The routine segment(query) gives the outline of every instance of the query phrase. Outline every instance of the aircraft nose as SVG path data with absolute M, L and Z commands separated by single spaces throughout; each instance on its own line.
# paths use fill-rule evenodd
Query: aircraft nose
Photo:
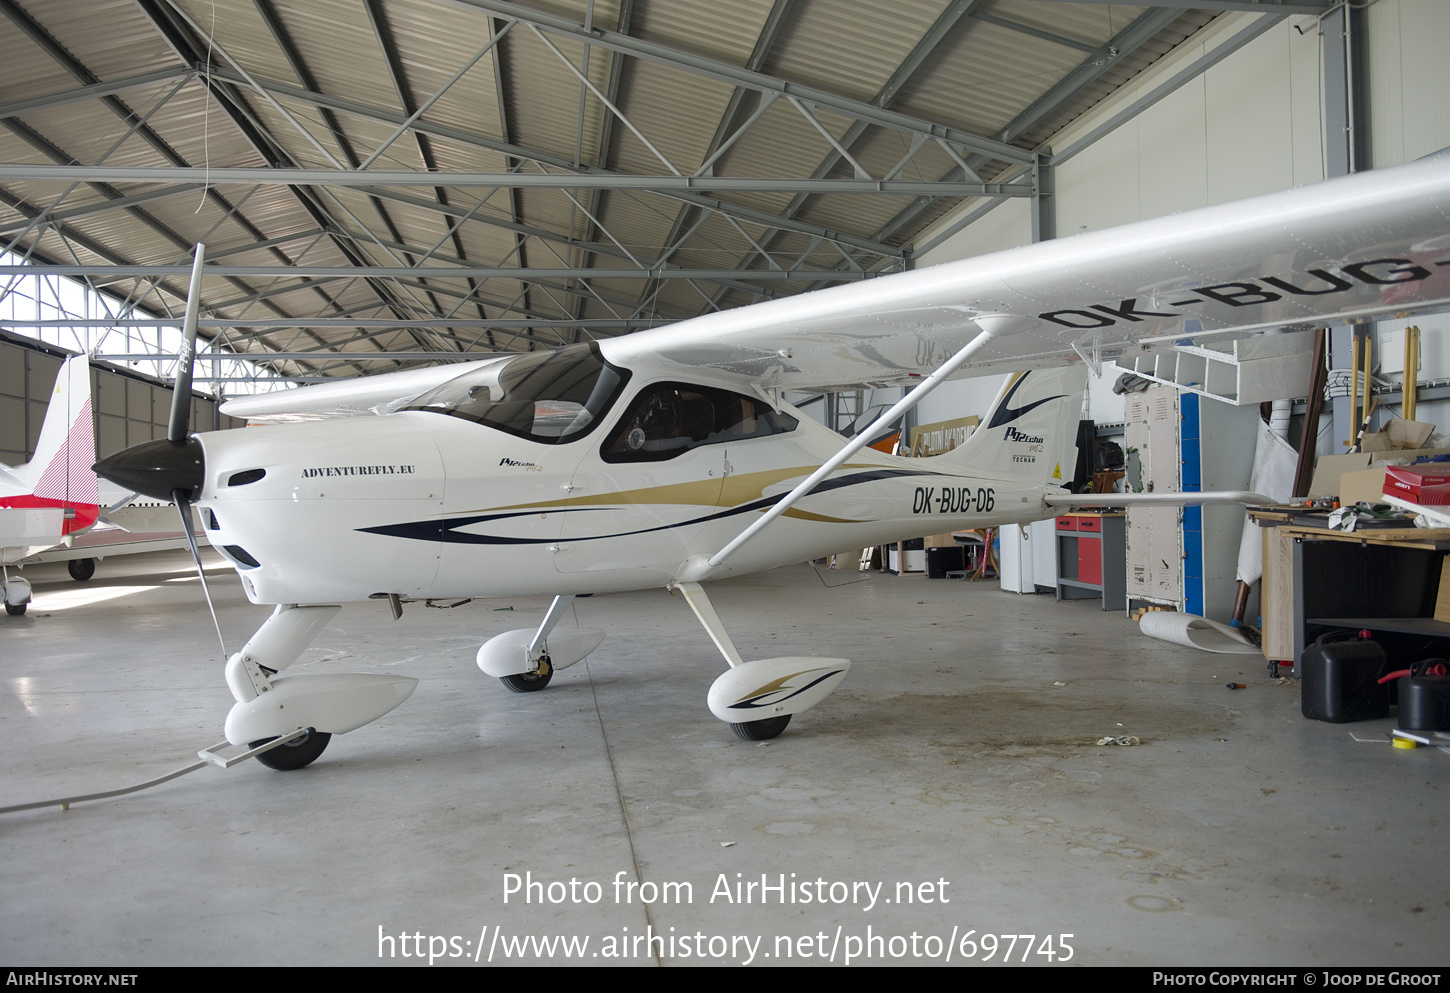
M 159 500 L 170 501 L 175 490 L 186 490 L 189 499 L 194 499 L 204 483 L 204 457 L 201 443 L 193 436 L 181 444 L 161 439 L 132 446 L 99 461 L 92 467 L 97 475 L 130 490 Z

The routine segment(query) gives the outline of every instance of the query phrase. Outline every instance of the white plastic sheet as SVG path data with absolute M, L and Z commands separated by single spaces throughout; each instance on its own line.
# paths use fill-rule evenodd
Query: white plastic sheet
M 1258 424 L 1257 445 L 1249 490 L 1269 496 L 1281 503 L 1287 503 L 1292 496 L 1298 454 L 1289 443 L 1272 432 L 1267 424 L 1260 420 Z M 1252 585 L 1262 577 L 1262 546 L 1259 528 L 1246 521 L 1242 534 L 1236 571 L 1237 579 Z
M 1260 649 L 1252 644 L 1234 628 L 1199 616 L 1169 611 L 1151 611 L 1143 615 L 1139 623 L 1141 633 L 1158 639 L 1210 652 L 1230 654 L 1260 654 Z

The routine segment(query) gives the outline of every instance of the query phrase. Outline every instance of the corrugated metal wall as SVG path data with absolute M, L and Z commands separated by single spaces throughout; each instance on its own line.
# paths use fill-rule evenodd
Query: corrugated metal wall
M 58 350 L 32 346 L 13 340 L 0 340 L 0 462 L 13 466 L 27 462 L 34 452 L 51 392 L 65 355 Z M 96 413 L 97 453 L 102 457 L 139 442 L 165 437 L 171 401 L 171 390 L 143 379 L 92 366 L 93 409 Z M 243 426 L 243 422 L 218 414 L 216 402 L 193 396 L 192 430 L 208 430 Z

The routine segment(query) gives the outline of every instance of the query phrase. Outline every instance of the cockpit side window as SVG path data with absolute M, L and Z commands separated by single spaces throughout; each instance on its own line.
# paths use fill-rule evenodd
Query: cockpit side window
M 603 461 L 614 463 L 665 461 L 697 447 L 763 437 L 793 431 L 799 423 L 794 417 L 774 410 L 762 400 L 711 387 L 679 383 L 661 383 L 648 386 L 629 405 L 623 418 L 601 446 Z
M 615 401 L 629 378 L 629 372 L 606 363 L 593 343 L 544 352 L 524 353 L 471 370 L 419 397 L 407 410 L 429 411 L 462 418 L 543 444 L 568 443 L 589 434 Z

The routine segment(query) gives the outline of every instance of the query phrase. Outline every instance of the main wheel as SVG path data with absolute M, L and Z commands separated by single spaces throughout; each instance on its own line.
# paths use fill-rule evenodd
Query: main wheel
M 780 735 L 785 729 L 789 723 L 792 715 L 747 722 L 729 724 L 738 739 L 745 741 L 763 741 L 772 739 Z
M 84 582 L 89 580 L 94 576 L 96 568 L 96 560 L 89 558 L 73 559 L 68 562 L 68 571 L 72 579 L 78 582 Z
M 511 691 L 519 693 L 534 692 L 544 689 L 550 682 L 553 672 L 552 668 L 544 674 L 533 672 L 507 675 L 498 678 Z
M 281 771 L 289 771 L 303 768 L 315 761 L 325 751 L 332 734 L 310 730 L 300 739 L 272 749 L 256 756 L 258 761 L 269 768 Z M 267 738 L 251 742 L 249 747 L 256 748 L 276 738 Z
M 11 616 L 22 616 L 26 611 L 29 603 L 15 604 L 11 604 L 7 602 L 5 606 L 6 613 Z

